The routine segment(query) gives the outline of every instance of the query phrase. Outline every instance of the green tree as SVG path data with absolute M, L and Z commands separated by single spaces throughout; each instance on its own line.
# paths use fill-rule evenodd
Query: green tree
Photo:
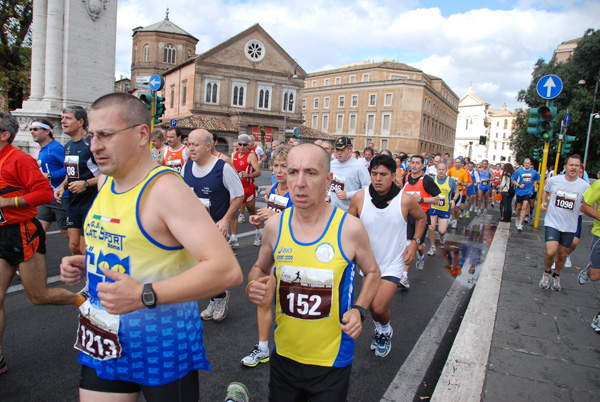
M 571 122 L 568 128 L 568 135 L 574 135 L 577 139 L 573 145 L 573 152 L 584 156 L 588 125 L 594 94 L 594 88 L 600 69 L 600 30 L 588 29 L 579 43 L 572 56 L 567 62 L 558 63 L 553 59 L 547 63 L 542 59 L 538 60 L 532 73 L 532 79 L 528 88 L 520 90 L 517 99 L 523 102 L 530 108 L 544 106 L 546 101 L 537 94 L 536 85 L 543 76 L 550 74 L 558 75 L 563 82 L 563 90 L 559 96 L 554 99 L 554 104 L 558 109 L 557 122 L 554 127 L 556 134 L 560 129 L 560 123 L 568 109 L 571 115 Z M 517 111 L 517 119 L 511 140 L 511 147 L 515 151 L 517 161 L 522 162 L 525 157 L 532 157 L 533 149 L 543 146 L 542 141 L 527 133 L 527 118 L 528 110 Z M 600 123 L 596 120 L 592 131 L 588 154 L 588 164 L 586 168 L 589 173 L 597 172 L 600 167 Z M 548 164 L 553 166 L 555 161 L 556 153 L 550 150 Z M 581 79 L 586 81 L 585 85 L 578 84 Z M 594 110 L 598 112 L 598 105 Z M 599 103 L 597 98 L 596 105 Z
M 21 107 L 24 99 L 28 96 L 29 92 L 31 49 L 31 39 L 30 30 L 32 21 L 33 5 L 33 0 L 1 0 L 0 5 L 0 89 L 8 96 L 8 109 L 12 110 Z

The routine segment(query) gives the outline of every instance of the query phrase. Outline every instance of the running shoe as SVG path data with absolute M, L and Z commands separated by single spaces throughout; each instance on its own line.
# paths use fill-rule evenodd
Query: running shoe
M 484 214 L 487 213 L 487 208 L 484 208 L 483 211 Z
M 408 288 L 410 288 L 409 280 L 408 280 L 407 276 L 402 276 L 400 279 L 398 288 L 399 287 Z
M 0 356 L 0 374 L 5 373 L 8 369 L 4 356 Z
M 459 215 L 459 218 L 462 219 L 463 217 L 463 213 L 462 211 Z
M 242 359 L 241 362 L 244 365 L 250 367 L 254 367 L 260 363 L 266 363 L 270 360 L 270 356 L 269 351 L 262 351 L 257 343 L 254 348 L 250 354 Z
M 246 222 L 245 215 L 241 214 L 239 214 L 238 219 L 238 223 L 241 224 L 245 222 Z
M 214 309 L 212 319 L 216 321 L 220 321 L 224 319 L 227 315 L 228 311 L 228 302 L 230 295 L 229 291 L 225 291 L 225 297 L 221 298 L 215 298 L 214 303 Z
M 419 270 L 423 270 L 424 268 L 424 257 L 420 258 L 417 255 L 416 262 L 416 269 Z
M 232 249 L 236 249 L 239 248 L 239 242 L 237 236 L 232 236 L 234 235 L 230 236 L 228 243 L 229 245 Z
M 371 350 L 373 351 L 377 350 L 377 345 L 378 347 L 380 334 L 377 330 L 375 330 L 370 347 Z
M 440 242 L 443 246 L 445 244 L 446 240 L 446 234 L 444 234 L 440 236 Z
M 555 263 L 553 263 L 551 267 L 551 271 L 554 271 L 555 269 Z
M 255 233 L 255 235 L 254 246 L 261 246 L 262 242 L 262 229 L 257 229 Z
M 552 284 L 551 289 L 557 291 L 561 291 L 560 278 L 559 276 L 553 276 L 552 279 Z
M 582 269 L 578 275 L 578 280 L 581 285 L 583 285 L 587 283 L 590 279 L 587 272 L 589 267 L 589 263 L 588 266 L 586 268 Z
M 470 217 L 470 212 L 467 212 L 466 214 L 466 218 L 469 219 Z
M 389 334 L 380 334 L 378 341 L 377 349 L 375 351 L 375 356 L 380 357 L 386 357 L 389 353 L 391 349 L 391 339 L 393 334 L 393 330 L 392 328 Z
M 427 255 L 432 256 L 434 256 L 436 253 L 436 246 L 431 246 L 428 252 L 427 251 Z
M 211 299 L 209 302 L 209 304 L 206 309 L 202 311 L 200 315 L 203 320 L 212 320 L 213 318 L 215 302 Z
M 572 263 L 570 257 L 570 255 L 567 255 L 566 258 L 564 265 L 565 268 L 569 268 L 572 267 Z
M 225 400 L 225 402 L 249 402 L 249 392 L 246 386 L 239 382 L 232 382 L 228 385 Z
M 539 287 L 543 289 L 549 289 L 550 287 L 550 274 L 546 272 L 544 272 L 543 276 L 539 283 Z
M 481 210 L 479 209 L 476 210 L 476 215 L 479 216 L 480 216 L 481 212 Z
M 517 229 L 519 232 L 523 230 L 523 225 L 519 223 L 517 223 Z
M 529 215 L 526 215 L 524 219 L 524 223 L 529 223 Z
M 591 327 L 597 332 L 600 332 L 600 313 L 598 313 L 594 318 L 591 323 Z M 2 362 L 0 360 L 0 368 L 1 366 Z M 1 369 L 0 370 L 0 372 L 2 372 Z
M 457 227 L 457 220 L 455 219 L 454 218 L 451 224 L 451 227 L 454 229 L 458 228 Z

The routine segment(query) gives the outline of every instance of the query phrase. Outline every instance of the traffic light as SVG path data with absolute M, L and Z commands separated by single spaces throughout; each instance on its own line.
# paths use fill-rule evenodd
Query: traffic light
M 570 154 L 572 150 L 572 143 L 576 140 L 576 136 L 564 135 L 563 137 L 563 141 L 561 149 L 561 156 L 566 156 Z
M 164 102 L 166 97 L 156 96 L 155 99 L 156 104 L 154 118 L 154 124 L 160 124 L 161 122 L 161 116 L 163 116 L 165 111 L 165 106 Z
M 140 100 L 141 100 L 145 103 L 150 115 L 152 116 L 152 104 L 153 98 L 152 94 L 144 93 L 139 96 Z
M 540 119 L 539 117 L 538 108 L 530 108 L 529 111 L 528 125 L 527 132 L 529 134 L 539 137 L 539 130 L 538 132 Z
M 486 145 L 487 140 L 487 136 L 483 135 L 481 135 L 479 140 L 479 144 L 482 145 Z
M 537 161 L 539 161 L 543 160 L 543 152 L 544 152 L 543 148 L 537 148 L 533 150 L 533 159 Z
M 539 117 L 538 122 L 538 137 L 544 141 L 548 141 L 552 138 L 553 134 L 553 128 L 556 117 L 557 112 L 557 108 L 552 106 L 544 106 L 539 108 L 538 108 L 537 112 Z

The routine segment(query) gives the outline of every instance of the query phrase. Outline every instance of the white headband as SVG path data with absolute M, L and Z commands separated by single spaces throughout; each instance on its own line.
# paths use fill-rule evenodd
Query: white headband
M 31 125 L 31 127 L 38 127 L 43 128 L 50 131 L 52 134 L 53 132 L 53 131 L 51 127 L 46 124 L 45 124 L 41 122 L 33 122 Z

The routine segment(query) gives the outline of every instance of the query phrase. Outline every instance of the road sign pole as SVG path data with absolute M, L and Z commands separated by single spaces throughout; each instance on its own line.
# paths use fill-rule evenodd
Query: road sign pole
M 554 170 L 554 175 L 558 175 L 557 171 L 559 163 L 560 158 L 560 154 L 562 145 L 562 139 L 558 144 L 556 158 Z
M 546 141 L 544 147 L 543 154 L 543 158 L 541 170 L 544 173 L 540 173 L 540 182 L 538 188 L 538 193 L 536 206 L 536 210 L 534 224 L 534 229 L 538 230 L 537 229 L 539 224 L 540 211 L 542 194 L 544 186 L 545 178 L 545 172 L 547 164 L 548 157 L 549 143 L 550 142 Z
M 152 97 L 151 114 L 151 124 L 150 131 L 151 133 L 154 129 L 154 120 L 156 108 L 156 91 L 152 90 L 151 93 Z

